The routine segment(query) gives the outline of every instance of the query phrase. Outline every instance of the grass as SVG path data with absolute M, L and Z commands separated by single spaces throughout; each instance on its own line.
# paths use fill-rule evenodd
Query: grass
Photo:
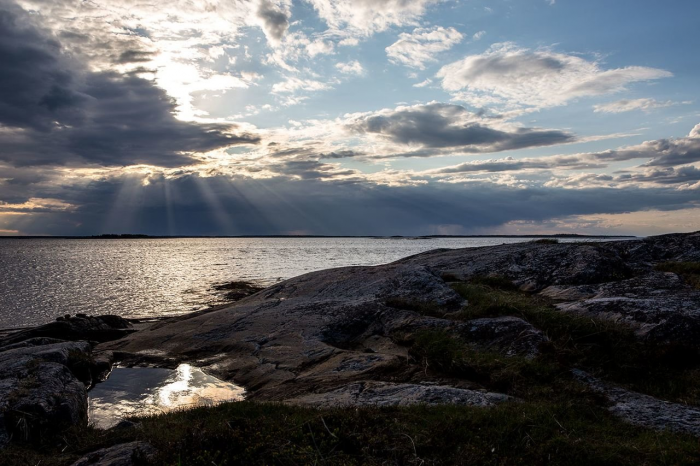
M 498 465 L 525 464 L 583 465 L 696 464 L 700 460 L 697 439 L 688 436 L 647 430 L 623 424 L 594 402 L 584 398 L 574 402 L 567 401 L 506 403 L 490 408 L 451 406 L 429 407 L 342 409 L 320 410 L 251 402 L 230 403 L 211 408 L 200 408 L 142 419 L 143 428 L 110 432 L 87 428 L 70 430 L 66 435 L 31 450 L 16 446 L 0 451 L 0 463 L 8 465 L 20 464 L 65 465 L 94 449 L 132 440 L 147 440 L 160 451 L 155 464 L 188 465 L 244 465 L 254 464 L 385 465 L 494 464 Z
M 657 265 L 656 270 L 675 273 L 681 277 L 685 282 L 696 289 L 700 289 L 700 262 L 665 262 Z

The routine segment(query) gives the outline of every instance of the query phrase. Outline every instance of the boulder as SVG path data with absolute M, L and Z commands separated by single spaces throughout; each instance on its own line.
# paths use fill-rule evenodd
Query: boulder
M 57 431 L 71 425 L 87 423 L 87 395 L 86 386 L 74 373 L 70 367 L 89 357 L 90 345 L 85 342 L 62 342 L 45 345 L 18 347 L 0 352 L 0 438 L 6 442 L 12 439 L 20 441 L 36 441 L 45 433 Z
M 486 407 L 499 403 L 510 400 L 508 396 L 500 394 L 436 385 L 425 385 L 402 383 L 368 382 L 361 382 L 347 385 L 328 392 L 311 394 L 287 400 L 288 404 L 326 408 L 349 406 L 406 406 L 418 404 L 434 405 L 443 404 L 454 404 Z
M 135 460 L 147 460 L 151 458 L 156 454 L 156 450 L 148 443 L 139 441 L 129 442 L 98 450 L 87 455 L 75 462 L 72 466 L 89 466 L 93 465 L 108 466 L 130 466 L 137 464 Z
M 40 326 L 13 333 L 0 341 L 0 347 L 36 338 L 49 338 L 74 341 L 80 340 L 102 342 L 118 339 L 134 331 L 132 325 L 124 318 L 112 315 L 107 315 L 94 317 L 83 315 L 83 318 L 78 316 L 66 318 Z
M 556 306 L 560 311 L 597 319 L 610 320 L 628 325 L 633 328 L 640 337 L 659 342 L 674 343 L 697 346 L 700 342 L 700 291 L 687 286 L 676 274 L 653 271 L 631 279 L 591 286 L 567 287 L 549 287 L 541 293 L 549 297 L 558 297 L 563 301 Z M 570 299 L 581 295 L 579 300 Z
M 591 389 L 605 397 L 610 404 L 609 411 L 615 415 L 632 424 L 658 430 L 666 429 L 677 432 L 700 436 L 700 409 L 682 404 L 668 402 L 646 395 L 630 391 L 600 380 L 580 370 L 575 370 L 574 375 L 578 380 L 588 385 Z

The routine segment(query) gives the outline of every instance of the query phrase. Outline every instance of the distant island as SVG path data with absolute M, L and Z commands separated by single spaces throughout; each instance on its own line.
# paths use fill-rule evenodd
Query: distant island
M 0 238 L 25 239 L 175 239 L 198 238 L 361 238 L 384 239 L 427 239 L 450 238 L 559 238 L 563 239 L 570 238 L 638 238 L 634 235 L 597 235 L 575 234 L 555 234 L 501 235 L 181 235 L 170 235 L 124 234 L 109 233 L 105 234 L 86 236 L 28 236 L 24 235 L 18 236 L 0 236 Z

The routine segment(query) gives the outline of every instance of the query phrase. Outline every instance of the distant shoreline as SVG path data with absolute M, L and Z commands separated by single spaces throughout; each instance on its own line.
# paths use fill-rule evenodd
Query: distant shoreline
M 288 238 L 292 239 L 297 238 L 357 238 L 380 239 L 420 239 L 463 238 L 556 238 L 560 239 L 581 238 L 599 239 L 600 238 L 641 238 L 640 236 L 630 235 L 592 235 L 570 234 L 528 235 L 420 235 L 412 236 L 390 235 L 385 236 L 383 235 L 251 235 L 229 236 L 156 236 L 131 234 L 117 235 L 107 234 L 109 235 L 79 236 L 0 236 L 0 240 L 3 239 L 104 239 L 108 240 L 117 239 L 204 239 L 208 238 L 215 239 L 224 239 L 228 238 L 243 239 L 249 238 L 253 239 L 258 238 Z

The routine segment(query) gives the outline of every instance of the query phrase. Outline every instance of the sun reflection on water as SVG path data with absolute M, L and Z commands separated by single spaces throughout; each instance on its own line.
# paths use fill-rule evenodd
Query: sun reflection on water
M 97 385 L 89 392 L 89 418 L 91 423 L 100 428 L 110 428 L 126 417 L 158 414 L 176 409 L 215 404 L 226 401 L 239 401 L 243 399 L 245 391 L 242 387 L 218 379 L 189 364 L 181 364 L 176 370 L 157 368 L 115 368 L 107 381 Z

